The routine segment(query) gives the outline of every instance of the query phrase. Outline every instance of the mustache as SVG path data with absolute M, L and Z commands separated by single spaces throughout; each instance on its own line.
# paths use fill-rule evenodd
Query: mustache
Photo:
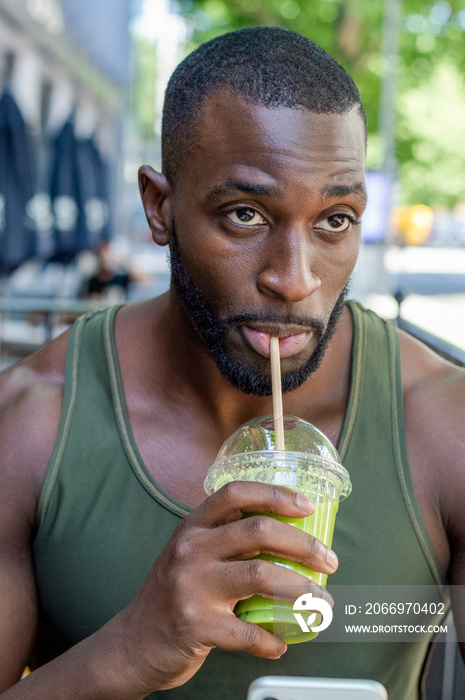
M 286 315 L 280 315 L 269 313 L 254 313 L 244 312 L 225 317 L 221 322 L 224 327 L 237 326 L 252 322 L 259 322 L 273 324 L 292 325 L 301 326 L 307 328 L 313 328 L 320 336 L 324 333 L 326 327 L 324 323 L 318 319 L 312 318 L 302 318 L 290 314 Z

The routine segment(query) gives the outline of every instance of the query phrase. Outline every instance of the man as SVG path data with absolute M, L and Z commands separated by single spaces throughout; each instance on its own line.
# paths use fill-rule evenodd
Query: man
M 34 698 L 191 698 L 242 698 L 252 678 L 269 673 L 375 678 L 387 685 L 391 698 L 417 699 L 430 637 L 417 644 L 327 644 L 316 641 L 289 647 L 258 626 L 244 623 L 232 614 L 237 601 L 256 593 L 271 597 L 275 585 L 299 586 L 306 581 L 298 574 L 253 557 L 264 552 L 298 561 L 342 584 L 418 584 L 465 583 L 465 524 L 462 514 L 465 473 L 463 466 L 464 373 L 356 304 L 344 305 L 345 290 L 357 258 L 364 196 L 365 123 L 358 93 L 351 79 L 326 52 L 297 34 L 274 28 L 258 28 L 229 34 L 203 45 L 178 67 L 166 92 L 163 132 L 163 174 L 144 166 L 140 175 L 142 200 L 155 243 L 171 246 L 172 287 L 163 297 L 81 318 L 70 331 L 2 376 L 1 564 L 1 686 L 5 699 Z M 242 519 L 243 513 L 271 513 L 300 518 L 314 506 L 286 488 L 244 483 L 231 484 L 205 499 L 202 482 L 223 441 L 243 422 L 271 412 L 269 337 L 280 337 L 285 411 L 316 424 L 337 446 L 353 482 L 353 494 L 341 505 L 332 551 L 306 534 L 265 515 Z M 26 662 L 39 669 L 16 684 Z

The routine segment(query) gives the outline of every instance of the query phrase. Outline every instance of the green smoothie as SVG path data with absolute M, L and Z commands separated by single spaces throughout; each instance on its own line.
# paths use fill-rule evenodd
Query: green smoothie
M 317 633 L 303 633 L 295 619 L 291 603 L 276 601 L 255 595 L 247 599 L 238 602 L 235 608 L 235 614 L 244 621 L 255 623 L 268 630 L 283 637 L 288 644 L 297 643 L 310 640 L 316 637 Z M 339 501 L 329 502 L 315 501 L 310 494 L 305 493 L 315 504 L 315 512 L 310 516 L 299 519 L 287 518 L 270 514 L 269 516 L 287 523 L 317 538 L 331 548 L 336 515 L 339 505 Z M 310 579 L 323 588 L 326 586 L 327 574 L 311 570 L 298 563 L 266 554 L 260 554 L 257 558 L 286 567 Z M 319 616 L 318 616 L 315 624 L 319 624 Z
M 324 434 L 309 423 L 293 416 L 284 416 L 284 433 L 286 450 L 277 450 L 272 417 L 266 416 L 254 419 L 240 427 L 223 445 L 214 464 L 209 468 L 204 484 L 206 492 L 210 495 L 230 481 L 251 481 L 285 486 L 305 495 L 315 504 L 315 510 L 313 514 L 304 518 L 289 518 L 269 513 L 265 515 L 287 523 L 317 538 L 330 548 L 332 543 L 336 514 L 341 500 L 349 495 L 351 489 L 350 476 L 341 464 L 337 451 Z M 304 633 L 295 618 L 292 602 L 278 601 L 254 595 L 249 598 L 238 602 L 235 608 L 236 615 L 242 620 L 256 624 L 283 637 L 287 643 L 298 643 L 312 639 L 318 635 L 314 632 Z M 266 554 L 261 554 L 257 557 L 292 570 L 324 588 L 326 584 L 327 574 L 313 571 L 298 563 Z M 322 616 L 318 614 L 312 626 L 320 625 Z M 248 513 L 243 517 L 251 517 L 257 513 Z

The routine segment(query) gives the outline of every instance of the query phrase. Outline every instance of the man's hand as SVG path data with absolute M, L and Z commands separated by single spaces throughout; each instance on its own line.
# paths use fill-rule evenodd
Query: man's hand
M 290 525 L 264 515 L 256 515 L 243 519 L 244 513 L 269 513 L 298 518 L 313 513 L 313 505 L 305 498 L 288 488 L 249 482 L 233 482 L 220 489 L 180 523 L 161 555 L 157 559 L 137 597 L 121 614 L 129 660 L 133 671 L 143 682 L 146 692 L 175 687 L 184 683 L 196 673 L 213 647 L 243 651 L 266 658 L 278 658 L 287 650 L 284 642 L 256 625 L 241 621 L 232 613 L 237 602 L 256 593 L 272 599 L 274 586 L 303 586 L 332 602 L 330 595 L 297 573 L 263 560 L 253 558 L 262 552 L 298 562 L 316 571 L 331 573 L 337 568 L 337 557 L 318 540 Z

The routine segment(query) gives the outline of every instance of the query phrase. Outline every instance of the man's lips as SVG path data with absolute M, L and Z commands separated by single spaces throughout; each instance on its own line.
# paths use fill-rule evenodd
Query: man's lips
M 279 337 L 280 354 L 281 358 L 288 357 L 298 353 L 304 348 L 313 332 L 310 330 L 288 329 L 277 329 L 271 333 L 256 329 L 249 326 L 243 325 L 240 329 L 249 345 L 259 354 L 266 358 L 270 358 L 270 340 L 271 336 Z

